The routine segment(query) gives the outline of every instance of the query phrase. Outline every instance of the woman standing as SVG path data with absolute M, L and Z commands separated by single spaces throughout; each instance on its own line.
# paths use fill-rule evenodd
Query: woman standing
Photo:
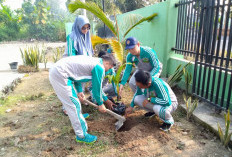
M 67 41 L 67 46 L 65 51 L 63 55 L 63 57 L 74 56 L 78 55 L 93 56 L 94 53 L 91 41 L 90 31 L 90 25 L 89 21 L 87 17 L 82 15 L 78 15 L 80 16 L 77 16 L 74 23 L 72 27 L 72 32 L 68 35 L 66 39 Z M 67 113 L 63 105 L 62 109 L 65 115 L 67 115 Z M 84 118 L 88 117 L 88 114 L 83 114 Z M 86 86 L 84 85 L 86 84 L 82 84 L 82 87 Z
M 94 52 L 93 49 L 91 41 L 90 32 L 89 33 L 90 28 L 90 24 L 88 18 L 84 16 L 80 15 L 75 19 L 75 21 L 72 27 L 72 31 L 67 37 L 67 46 L 65 52 L 63 56 L 72 56 L 79 55 L 92 56 Z

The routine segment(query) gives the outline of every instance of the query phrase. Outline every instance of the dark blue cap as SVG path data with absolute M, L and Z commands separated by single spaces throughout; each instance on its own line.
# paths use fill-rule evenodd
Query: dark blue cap
M 133 37 L 130 37 L 126 39 L 126 45 L 125 49 L 128 50 L 126 49 L 131 49 L 135 47 L 135 45 L 139 44 L 138 43 L 138 40 L 137 39 Z

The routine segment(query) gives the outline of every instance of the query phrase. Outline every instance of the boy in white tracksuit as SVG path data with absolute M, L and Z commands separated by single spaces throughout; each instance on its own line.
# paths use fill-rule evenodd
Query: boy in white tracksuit
M 175 95 L 169 85 L 161 79 L 156 77 L 151 77 L 150 73 L 142 70 L 139 70 L 139 71 L 135 73 L 135 77 L 137 88 L 136 92 L 132 100 L 131 105 L 128 109 L 127 107 L 126 113 L 128 114 L 132 112 L 134 106 L 137 105 L 145 110 L 153 112 L 164 122 L 160 129 L 165 130 L 163 131 L 168 131 L 174 123 L 174 120 L 171 114 L 171 113 L 177 109 L 178 104 L 177 99 Z
M 49 74 L 49 79 L 57 95 L 60 100 L 64 105 L 76 135 L 77 142 L 94 143 L 97 139 L 97 137 L 87 133 L 88 128 L 85 120 L 81 112 L 81 105 L 80 101 L 83 101 L 85 97 L 82 91 L 81 83 L 85 82 L 92 81 L 92 86 L 93 96 L 97 102 L 99 107 L 99 111 L 104 112 L 106 111 L 103 101 L 107 103 L 113 103 L 109 101 L 102 90 L 102 81 L 104 77 L 106 71 L 113 67 L 114 61 L 111 57 L 107 56 L 103 56 L 102 58 L 97 58 L 86 56 L 80 55 L 82 56 L 74 56 L 63 58 L 56 63 L 53 68 L 50 69 Z M 78 93 L 76 95 L 75 87 Z

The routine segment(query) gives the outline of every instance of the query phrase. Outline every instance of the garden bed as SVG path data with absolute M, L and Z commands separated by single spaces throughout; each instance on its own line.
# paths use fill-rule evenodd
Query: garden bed
M 231 156 L 231 152 L 222 146 L 218 138 L 214 135 L 200 126 L 196 124 L 186 121 L 186 115 L 178 110 L 174 115 L 176 123 L 172 128 L 170 132 L 166 133 L 159 129 L 159 125 L 160 121 L 156 116 L 148 119 L 143 116 L 145 112 L 136 108 L 134 113 L 128 117 L 124 127 L 116 133 L 114 124 L 116 120 L 108 115 L 100 113 L 92 107 L 83 105 L 83 112 L 87 112 L 91 114 L 87 121 L 90 133 L 98 136 L 98 140 L 94 145 L 89 145 L 76 143 L 74 132 L 69 121 L 68 117 L 63 115 L 61 111 L 61 103 L 57 98 L 48 80 L 48 71 L 40 71 L 23 78 L 22 81 L 8 97 L 5 102 L 1 101 L 0 112 L 0 148 L 0 156 L 90 156 L 166 156 L 219 156 Z M 126 87 L 123 93 L 123 102 L 129 106 L 132 96 L 129 87 Z M 176 93 L 181 102 L 181 91 L 175 90 Z M 11 109 L 11 112 L 5 113 L 6 109 Z

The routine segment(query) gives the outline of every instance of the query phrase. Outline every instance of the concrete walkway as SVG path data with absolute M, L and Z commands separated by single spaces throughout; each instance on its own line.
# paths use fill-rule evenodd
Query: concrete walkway
M 1 79 L 0 84 L 0 92 L 2 91 L 5 86 L 6 88 L 6 86 L 11 84 L 12 82 L 18 78 L 22 78 L 24 75 L 25 74 L 20 74 L 16 71 L 1 71 L 0 74 L 0 81 Z
M 218 135 L 218 128 L 217 124 L 219 123 L 223 131 L 224 134 L 225 132 L 225 126 L 224 111 L 220 114 L 215 113 L 215 107 L 205 102 L 202 102 L 198 104 L 198 106 L 193 113 L 193 118 L 196 122 L 200 124 L 211 131 L 212 132 Z M 186 108 L 184 104 L 180 105 L 180 107 L 186 111 Z M 232 131 L 232 123 L 230 123 L 230 134 Z M 232 116 L 230 116 L 230 120 L 232 121 Z M 231 136 L 231 141 L 229 142 L 232 142 L 232 138 Z

